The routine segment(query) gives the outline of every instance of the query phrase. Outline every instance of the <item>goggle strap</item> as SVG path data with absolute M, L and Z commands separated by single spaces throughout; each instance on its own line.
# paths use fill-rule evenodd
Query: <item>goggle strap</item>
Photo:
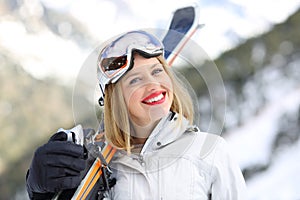
M 98 104 L 101 106 L 104 106 L 104 98 L 101 96 L 98 100 Z
M 100 106 L 104 106 L 104 100 L 105 94 L 103 89 L 101 85 L 102 84 L 99 84 L 102 95 L 101 96 L 98 100 L 98 102 Z
M 136 49 L 135 49 L 131 52 L 137 52 L 142 56 L 146 58 L 150 58 L 158 56 L 163 54 L 163 51 L 155 53 L 151 53 L 151 54 L 146 52 L 142 50 Z

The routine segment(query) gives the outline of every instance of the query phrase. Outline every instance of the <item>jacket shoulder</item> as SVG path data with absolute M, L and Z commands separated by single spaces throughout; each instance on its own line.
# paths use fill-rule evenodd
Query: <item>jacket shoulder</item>
M 213 157 L 217 150 L 226 146 L 226 141 L 220 136 L 219 135 L 210 133 L 204 132 L 199 131 L 199 128 L 195 127 L 187 129 L 186 134 L 193 138 L 193 145 L 191 145 L 190 150 L 191 151 L 197 154 L 200 158 L 201 159 L 209 159 L 209 157 Z

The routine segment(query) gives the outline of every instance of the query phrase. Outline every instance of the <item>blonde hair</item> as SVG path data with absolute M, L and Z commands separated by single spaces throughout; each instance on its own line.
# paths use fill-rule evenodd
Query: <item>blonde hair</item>
M 105 134 L 107 141 L 111 143 L 115 147 L 119 149 L 123 149 L 130 153 L 131 145 L 130 127 L 129 114 L 123 96 L 120 82 L 112 84 L 108 84 L 105 90 L 104 110 L 104 114 Z M 180 123 L 183 116 L 189 120 L 190 124 L 194 123 L 193 122 L 194 113 L 192 101 L 188 91 L 184 86 L 184 84 L 179 79 L 173 72 L 167 64 L 165 60 L 162 56 L 158 56 L 157 58 L 170 78 L 172 82 L 173 86 L 173 94 L 174 98 L 170 110 L 179 114 L 179 120 L 177 120 L 178 125 Z

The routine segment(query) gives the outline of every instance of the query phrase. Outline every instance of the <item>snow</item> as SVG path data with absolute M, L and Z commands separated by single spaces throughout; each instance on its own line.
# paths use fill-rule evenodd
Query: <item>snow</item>
M 18 61 L 23 67 L 27 71 L 35 77 L 41 79 L 53 76 L 58 78 L 63 82 L 67 82 L 76 76 L 87 54 L 84 50 L 79 47 L 75 42 L 61 38 L 46 29 L 41 30 L 37 33 L 33 34 L 27 32 L 23 24 L 12 20 L 8 20 L 4 21 L 0 21 L 0 36 L 1 46 L 9 52 L 10 56 Z
M 247 123 L 240 127 L 235 130 L 230 131 L 229 136 L 226 137 L 232 152 L 238 161 L 242 169 L 255 164 L 267 164 L 270 160 L 272 153 L 272 145 L 276 136 L 276 132 L 279 128 L 275 125 L 278 124 L 281 116 L 288 111 L 292 112 L 293 111 L 297 110 L 300 104 L 300 86 L 299 88 L 283 96 L 279 99 L 275 100 L 269 104 L 259 114 L 251 119 L 247 120 Z
M 270 0 L 264 2 L 237 0 L 229 0 L 213 2 L 205 0 L 203 1 L 194 1 L 190 0 L 178 1 L 168 0 L 164 1 L 156 0 L 141 1 L 133 0 L 127 2 L 119 1 L 121 2 L 103 0 L 99 1 L 93 0 L 88 3 L 82 0 L 72 1 L 26 0 L 20 10 L 20 14 L 24 17 L 41 16 L 44 11 L 40 3 L 49 8 L 70 14 L 75 18 L 82 22 L 87 28 L 86 30 L 92 35 L 96 41 L 101 42 L 119 33 L 138 28 L 156 28 L 165 29 L 169 22 L 171 14 L 176 9 L 182 6 L 198 3 L 200 11 L 200 18 L 199 23 L 207 25 L 192 37 L 207 53 L 211 58 L 215 58 L 223 52 L 237 45 L 244 39 L 261 33 L 269 29 L 273 22 L 281 22 L 299 7 L 300 1 L 298 0 L 285 1 L 285 0 L 276 1 L 276 6 L 269 7 L 275 3 Z M 84 50 L 73 42 L 56 36 L 46 30 L 36 34 L 29 34 L 23 26 L 18 22 L 14 22 L 3 17 L 0 19 L 0 41 L 7 48 L 14 53 L 16 58 L 21 57 L 22 63 L 29 72 L 38 78 L 44 78 L 50 75 L 53 75 L 61 79 L 71 79 L 75 77 L 84 59 L 92 49 Z M 68 32 L 68 27 L 62 22 L 60 29 L 62 29 Z M 222 19 L 215 17 L 211 16 L 222 16 Z M 268 12 L 262 12 L 262 10 L 268 10 Z
M 299 183 L 300 179 L 300 158 L 299 154 L 300 150 L 300 139 L 296 144 L 290 147 L 287 147 L 278 152 L 272 161 L 273 165 L 266 171 L 257 175 L 251 179 L 247 181 L 248 190 L 249 194 L 249 200 L 268 199 L 283 199 L 281 200 L 290 199 L 299 199 L 300 197 Z
M 245 110 L 243 125 L 234 129 L 230 129 L 226 135 L 226 139 L 233 154 L 242 169 L 257 165 L 270 165 L 268 169 L 252 177 L 247 182 L 249 193 L 249 199 L 300 199 L 300 192 L 298 188 L 300 184 L 300 140 L 289 146 L 282 147 L 274 152 L 272 146 L 276 138 L 282 116 L 287 113 L 295 113 L 299 110 L 300 100 L 300 79 L 299 60 L 292 63 L 286 68 L 288 77 L 283 77 L 282 73 L 275 67 L 285 62 L 284 56 L 293 50 L 293 45 L 286 40 L 280 46 L 280 52 L 273 56 L 272 62 L 268 68 L 245 86 L 245 94 L 250 101 L 255 91 L 262 91 L 267 102 L 262 108 L 259 100 L 240 104 Z M 222 52 L 236 45 L 242 40 L 268 30 L 272 24 L 281 22 L 299 7 L 300 0 L 280 0 L 276 1 L 268 0 L 263 1 L 257 0 L 250 1 L 246 0 L 210 1 L 199 1 L 200 7 L 200 22 L 207 25 L 192 38 L 213 58 L 217 57 Z M 63 81 L 67 81 L 77 76 L 78 72 L 89 52 L 71 40 L 64 39 L 54 34 L 49 29 L 43 29 L 35 33 L 29 33 L 23 24 L 9 17 L 2 16 L 0 22 L 0 38 L 1 48 L 5 49 L 13 58 L 18 60 L 26 70 L 37 78 L 44 78 L 52 75 Z M 114 1 L 103 0 L 99 1 L 94 0 L 89 4 L 84 0 L 72 1 L 57 1 L 41 0 L 47 7 L 69 13 L 79 20 L 85 23 L 88 31 L 101 41 L 121 32 L 139 27 L 146 28 L 145 25 L 152 27 L 166 27 L 171 12 L 188 1 L 158 0 L 145 1 L 131 0 L 119 5 Z M 254 62 L 259 62 L 264 59 L 265 51 L 264 47 L 258 46 L 259 54 L 253 55 Z M 37 15 L 41 15 L 42 11 L 36 3 L 40 1 L 35 1 L 35 7 L 30 6 L 29 13 L 36 14 L 35 9 L 39 10 Z M 62 32 L 68 32 L 68 27 L 61 25 Z M 228 119 L 235 120 L 235 116 L 231 112 Z M 27 11 L 25 5 L 21 14 L 25 15 Z M 264 82 L 260 85 L 256 84 L 257 79 Z M 254 115 L 255 108 L 259 108 L 258 113 Z M 34 1 L 26 0 L 28 5 Z M 250 104 L 252 109 L 246 112 Z
M 250 169 L 256 166 L 266 167 L 266 169 L 252 176 L 247 182 L 249 193 L 249 199 L 253 200 L 266 199 L 300 199 L 299 187 L 300 179 L 300 159 L 299 155 L 300 149 L 300 140 L 293 143 L 283 144 L 274 150 L 274 146 L 275 140 L 282 128 L 282 120 L 286 120 L 287 116 L 294 116 L 294 123 L 298 123 L 299 118 L 300 100 L 300 71 L 299 69 L 300 59 L 291 62 L 285 65 L 281 63 L 284 68 L 280 67 L 280 63 L 272 61 L 272 65 L 266 67 L 255 75 L 253 79 L 248 81 L 244 88 L 247 92 L 246 101 L 251 101 L 251 98 L 259 99 L 262 95 L 266 101 L 263 105 L 259 100 L 252 109 L 259 108 L 258 113 L 250 115 L 252 117 L 243 120 L 244 124 L 234 129 L 228 130 L 226 136 L 226 140 L 229 144 L 231 151 L 242 169 Z M 244 102 L 241 107 L 246 110 L 248 102 Z M 289 128 L 298 124 L 284 124 Z M 299 131 L 296 127 L 296 134 L 299 135 Z

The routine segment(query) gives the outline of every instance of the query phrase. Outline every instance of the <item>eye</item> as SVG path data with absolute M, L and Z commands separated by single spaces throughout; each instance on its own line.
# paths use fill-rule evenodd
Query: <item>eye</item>
M 133 80 L 130 80 L 129 84 L 131 85 L 136 83 L 140 80 L 142 80 L 138 77 L 135 78 L 131 79 Z
M 152 74 L 152 75 L 156 75 L 164 71 L 163 67 L 160 65 L 159 65 L 153 69 Z

